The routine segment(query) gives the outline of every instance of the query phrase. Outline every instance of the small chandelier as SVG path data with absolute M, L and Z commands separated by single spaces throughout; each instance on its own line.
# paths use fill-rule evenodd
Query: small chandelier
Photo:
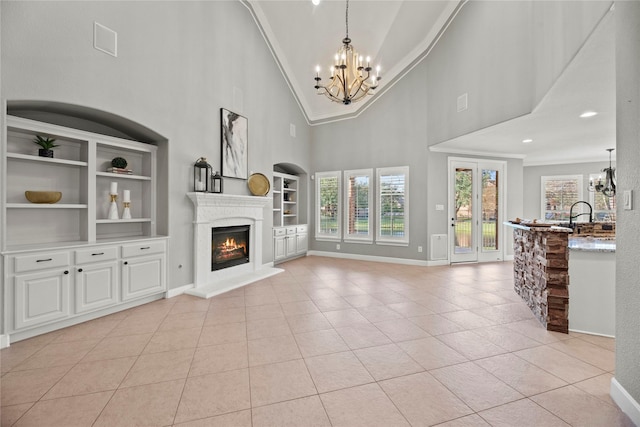
M 602 192 L 603 195 L 607 197 L 612 197 L 616 195 L 616 185 L 615 168 L 612 167 L 611 158 L 611 153 L 615 150 L 612 148 L 606 150 L 609 152 L 609 167 L 602 170 L 602 172 L 605 172 L 605 179 L 604 184 L 600 176 L 595 183 L 591 178 L 589 184 L 589 191 L 594 192 Z
M 349 1 L 346 2 L 346 35 L 342 42 L 343 43 L 335 57 L 334 65 L 330 67 L 331 73 L 331 78 L 328 85 L 321 85 L 320 66 L 316 66 L 315 87 L 317 94 L 324 94 L 332 101 L 342 103 L 346 105 L 362 100 L 367 95 L 373 95 L 374 91 L 378 86 L 378 82 L 381 78 L 379 74 L 381 69 L 378 65 L 375 76 L 371 74 L 370 58 L 366 57 L 366 67 L 362 56 L 359 56 L 352 45 L 348 33 L 348 19 Z

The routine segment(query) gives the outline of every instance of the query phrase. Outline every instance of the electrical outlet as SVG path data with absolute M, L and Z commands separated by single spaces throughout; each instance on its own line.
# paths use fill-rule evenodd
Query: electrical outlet
M 444 211 L 444 205 L 440 204 L 436 204 L 435 207 L 436 211 Z
M 422 246 L 418 246 L 418 252 L 421 253 L 423 252 L 423 248 Z
M 336 244 L 336 250 L 340 250 L 341 246 L 340 244 Z
M 633 209 L 632 200 L 632 191 L 630 190 L 624 190 L 623 193 L 623 206 L 624 210 L 631 210 Z

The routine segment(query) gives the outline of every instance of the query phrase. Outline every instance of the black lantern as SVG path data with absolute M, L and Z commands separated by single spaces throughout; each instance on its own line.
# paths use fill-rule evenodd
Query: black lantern
M 214 193 L 223 193 L 223 179 L 219 172 L 217 170 L 213 176 L 212 175 L 211 181 L 212 183 L 211 188 L 211 192 Z
M 204 157 L 200 157 L 196 162 L 194 166 L 194 191 L 199 192 L 209 192 L 209 182 L 211 178 L 212 169 L 211 165 L 209 165 Z

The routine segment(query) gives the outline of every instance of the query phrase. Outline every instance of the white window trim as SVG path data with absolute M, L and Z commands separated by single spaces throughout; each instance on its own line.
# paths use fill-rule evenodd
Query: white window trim
M 316 191 L 315 204 L 315 239 L 318 241 L 341 241 L 342 237 L 342 173 L 339 171 L 330 171 L 328 172 L 317 172 L 315 175 L 316 186 L 315 187 Z M 337 234 L 328 234 L 320 232 L 321 217 L 320 212 L 320 187 L 321 179 L 327 177 L 336 177 L 337 179 L 338 190 L 337 201 Z
M 402 166 L 400 167 L 396 167 L 378 168 L 376 171 L 376 244 L 384 245 L 407 246 L 409 245 L 409 226 L 410 220 L 409 215 L 410 183 L 409 166 Z M 381 222 L 379 217 L 382 210 L 381 205 L 381 191 L 380 178 L 384 175 L 404 174 L 405 178 L 405 197 L 404 210 L 405 214 L 404 219 L 404 237 L 395 237 L 381 236 Z
M 546 181 L 555 180 L 570 180 L 574 179 L 578 181 L 578 200 L 583 200 L 583 191 L 584 183 L 582 174 L 578 174 L 574 175 L 561 175 L 545 176 L 541 176 L 541 193 L 540 197 L 541 203 L 540 205 L 541 209 L 541 218 L 543 221 L 546 217 L 546 211 L 545 184 Z M 575 213 L 582 213 L 582 210 L 579 211 Z M 580 210 L 583 205 L 579 205 L 581 206 Z
M 374 184 L 373 179 L 373 169 L 359 169 L 357 170 L 350 170 L 344 171 L 344 183 L 345 183 L 343 203 L 344 208 L 343 210 L 344 218 L 343 222 L 345 225 L 343 232 L 343 239 L 345 242 L 366 244 L 373 244 L 373 226 L 375 214 L 373 203 Z M 368 232 L 366 236 L 349 235 L 347 225 L 349 221 L 349 197 L 348 184 L 350 176 L 367 176 L 369 179 L 368 206 L 369 212 L 369 217 Z

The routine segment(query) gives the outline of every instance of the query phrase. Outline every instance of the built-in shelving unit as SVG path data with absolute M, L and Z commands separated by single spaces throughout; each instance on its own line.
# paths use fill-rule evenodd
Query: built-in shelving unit
M 276 172 L 274 172 L 273 185 L 273 221 L 274 227 L 298 224 L 298 197 L 297 192 L 299 184 L 299 179 L 297 176 Z
M 2 313 L 0 320 L 0 334 L 15 341 L 112 313 L 163 297 L 166 290 L 166 236 L 158 235 L 157 146 L 8 115 L 0 152 L 0 237 Z M 131 219 L 108 219 L 111 185 L 117 183 L 118 195 L 117 199 L 118 213 L 122 216 L 124 190 L 129 190 Z M 24 191 L 60 191 L 62 199 L 54 204 L 29 203 Z M 38 146 L 32 142 L 37 135 L 56 139 L 53 158 L 38 156 Z M 125 157 L 133 174 L 116 174 L 107 171 L 114 157 Z M 159 227 L 167 229 L 164 221 Z

